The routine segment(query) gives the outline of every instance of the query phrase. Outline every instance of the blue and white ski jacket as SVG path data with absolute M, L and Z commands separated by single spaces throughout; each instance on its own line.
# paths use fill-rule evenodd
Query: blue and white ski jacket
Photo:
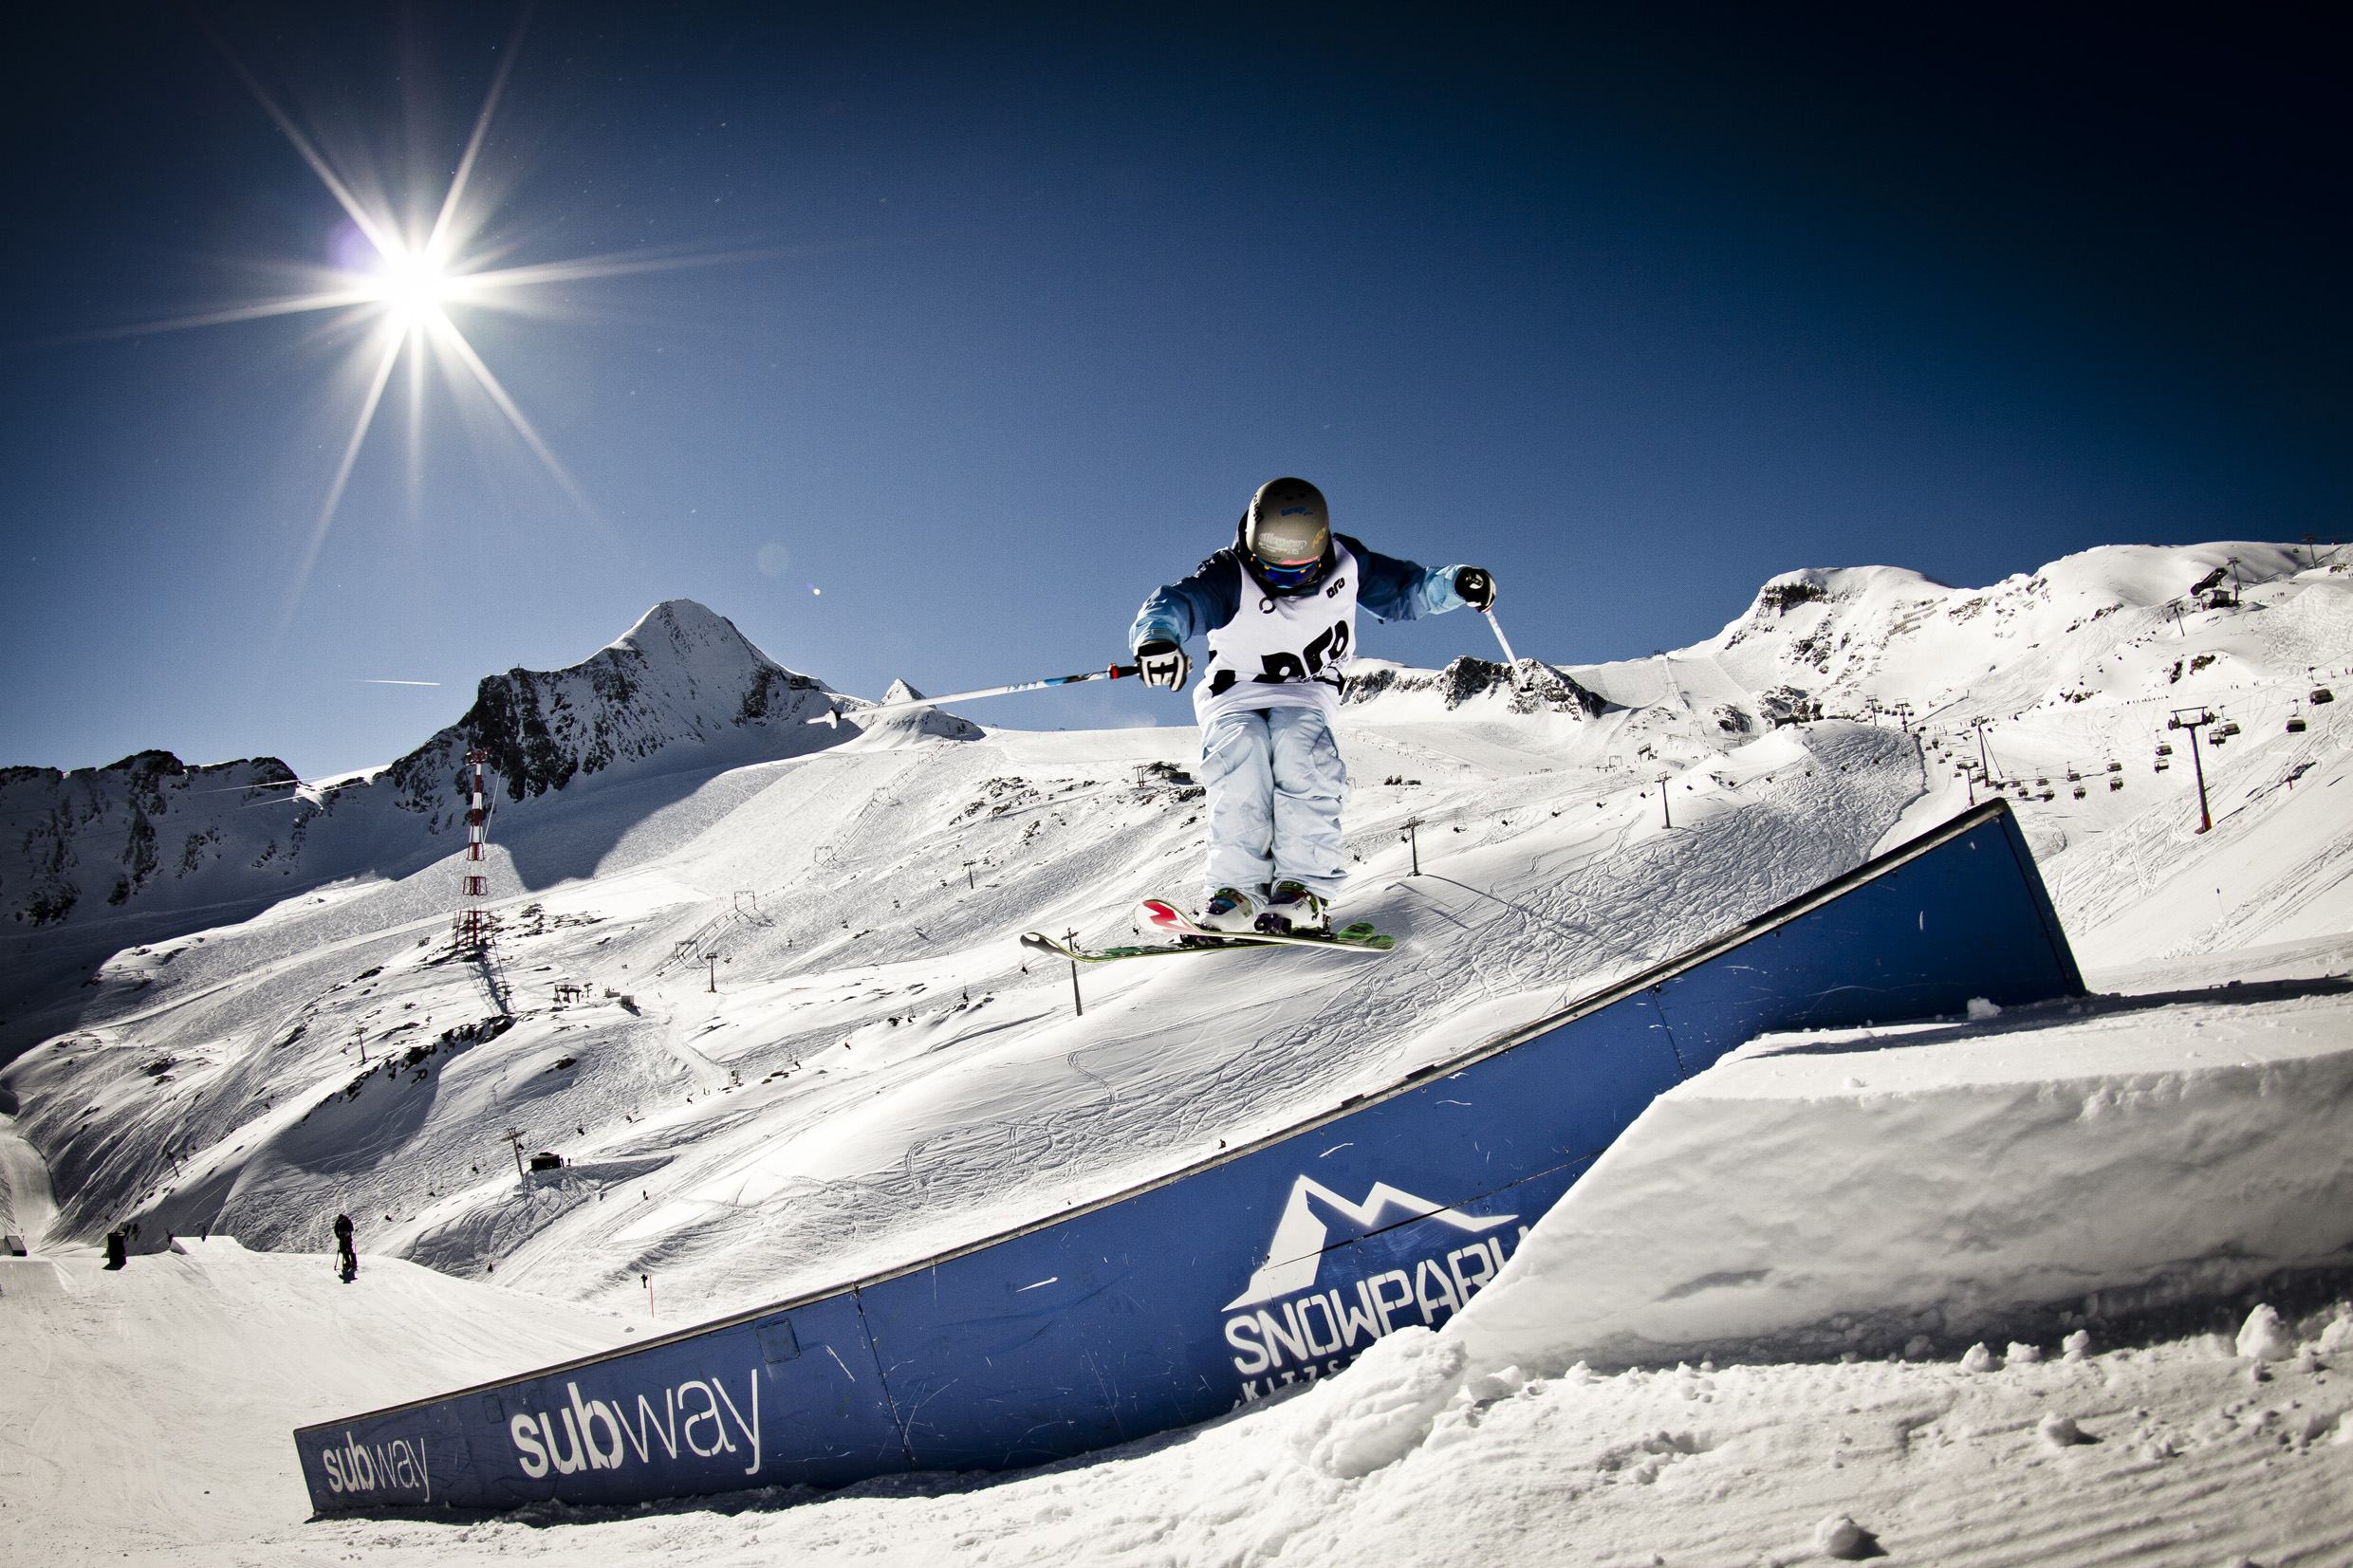
M 1374 552 L 1350 536 L 1335 535 L 1332 564 L 1311 588 L 1289 595 L 1273 595 L 1251 573 L 1242 556 L 1238 530 L 1236 543 L 1206 559 L 1190 576 L 1155 591 L 1144 602 L 1130 632 L 1130 647 L 1157 638 L 1181 643 L 1197 635 L 1206 639 L 1210 652 L 1194 696 L 1196 717 L 1204 725 L 1223 711 L 1288 706 L 1336 708 L 1343 671 L 1354 652 L 1355 610 L 1361 605 L 1381 620 L 1412 619 L 1458 608 L 1465 602 L 1452 586 L 1456 566 L 1434 570 Z

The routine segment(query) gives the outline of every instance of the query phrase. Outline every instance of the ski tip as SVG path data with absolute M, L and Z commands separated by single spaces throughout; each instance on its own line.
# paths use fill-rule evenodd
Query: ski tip
M 1188 916 L 1164 900 L 1147 897 L 1140 901 L 1140 907 L 1148 920 L 1157 925 L 1182 930 L 1190 929 L 1194 924 Z

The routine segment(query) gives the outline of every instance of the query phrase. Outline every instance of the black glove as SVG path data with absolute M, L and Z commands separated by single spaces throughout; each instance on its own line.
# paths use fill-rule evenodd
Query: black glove
M 1135 650 L 1140 677 L 1147 686 L 1162 686 L 1173 692 L 1181 690 L 1190 675 L 1191 660 L 1176 642 L 1157 638 L 1140 643 Z
M 1473 609 L 1484 612 L 1491 607 L 1496 598 L 1496 588 L 1492 577 L 1485 569 L 1473 566 L 1462 566 L 1454 574 L 1453 586 L 1457 595 Z

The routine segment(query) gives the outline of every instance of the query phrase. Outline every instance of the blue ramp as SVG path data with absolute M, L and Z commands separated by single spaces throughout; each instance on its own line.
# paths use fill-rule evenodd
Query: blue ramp
M 294 1437 L 314 1507 L 326 1514 L 437 1504 L 497 1509 L 538 1499 L 611 1503 L 784 1485 L 834 1486 L 894 1472 L 1004 1468 L 1042 1463 L 1218 1415 L 1302 1379 L 1329 1374 L 1399 1325 L 1442 1323 L 1503 1268 L 1528 1230 L 1656 1096 L 1760 1032 L 1959 1014 L 1973 997 L 2010 1006 L 2083 993 L 2082 980 L 2013 818 L 1997 801 L 1694 950 L 1529 1026 L 1266 1139 L 1116 1197 L 900 1269 L 561 1367 L 299 1430 Z

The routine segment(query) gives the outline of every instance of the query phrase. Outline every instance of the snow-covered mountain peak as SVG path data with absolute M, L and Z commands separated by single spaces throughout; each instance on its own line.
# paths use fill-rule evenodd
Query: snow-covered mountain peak
M 746 638 L 730 620 L 695 601 L 676 598 L 655 605 L 623 635 L 579 664 L 549 673 L 517 669 L 482 679 L 472 710 L 391 770 L 408 798 L 420 799 L 469 749 L 484 749 L 506 797 L 518 801 L 565 787 L 574 779 L 667 755 L 667 766 L 678 766 L 680 746 L 694 748 L 697 764 L 734 765 L 803 752 L 825 742 L 810 732 L 805 721 L 829 706 L 830 690 L 818 680 L 783 668 Z
M 606 651 L 633 653 L 652 660 L 667 655 L 683 664 L 708 664 L 717 667 L 747 662 L 764 665 L 774 664 L 727 618 L 695 600 L 681 598 L 662 600 L 649 609 L 625 632 L 606 646 Z
M 167 752 L 142 752 L 102 769 L 0 769 L 0 802 L 28 825 L 0 871 L 11 924 L 41 927 L 124 913 L 158 912 L 288 893 L 341 876 L 431 860 L 462 837 L 471 780 L 468 753 L 484 751 L 491 794 L 512 804 L 564 791 L 600 774 L 639 776 L 734 766 L 804 753 L 835 743 L 836 733 L 806 722 L 830 705 L 824 683 L 777 665 L 724 617 L 691 600 L 658 602 L 623 634 L 579 663 L 554 671 L 513 670 L 483 677 L 468 712 L 389 766 L 325 788 L 282 789 L 294 775 L 273 757 L 191 770 Z
M 1917 571 L 1886 566 L 1836 567 L 1806 567 L 1780 573 L 1762 586 L 1749 612 L 1732 625 L 1767 623 L 1811 602 L 1856 603 L 1874 601 L 1906 601 L 1936 597 L 1951 590 Z
M 1717 661 L 1734 683 L 1753 691 L 1787 685 L 1831 711 L 1859 712 L 1906 704 L 1919 712 L 1945 706 L 1973 686 L 1986 708 L 2008 714 L 2051 701 L 2084 702 L 2104 693 L 2152 699 L 2184 678 L 2174 647 L 2202 627 L 2219 646 L 2188 650 L 2198 670 L 2268 652 L 2273 663 L 2328 661 L 2329 594 L 2291 607 L 2308 563 L 2286 545 L 2225 542 L 2193 546 L 2115 545 L 2087 550 L 1982 588 L 1951 588 L 1915 572 L 1883 566 L 1790 571 L 1768 581 L 1747 611 L 1681 658 Z M 2291 612 L 2251 641 L 2224 621 L 2269 607 Z
M 862 720 L 867 735 L 898 738 L 923 737 L 958 740 L 977 740 L 987 733 L 979 725 L 934 707 L 905 708 Z M 879 706 L 886 708 L 895 703 L 922 702 L 926 694 L 903 678 L 894 679 Z

